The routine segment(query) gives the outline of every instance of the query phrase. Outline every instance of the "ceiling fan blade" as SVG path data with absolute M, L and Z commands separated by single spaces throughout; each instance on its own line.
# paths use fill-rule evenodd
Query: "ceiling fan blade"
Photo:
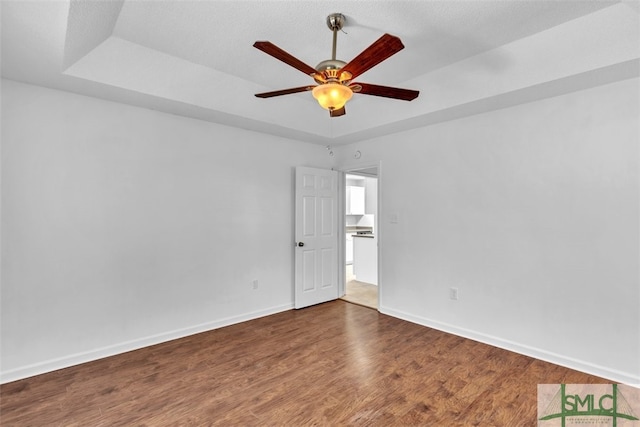
M 346 110 L 344 106 L 342 108 L 333 110 L 330 110 L 330 117 L 337 117 L 342 116 L 346 114 Z
M 280 90 L 269 92 L 255 94 L 256 97 L 263 98 L 267 98 L 284 95 L 302 92 L 312 90 L 314 86 L 302 86 L 304 87 L 299 87 Z
M 410 101 L 418 97 L 420 91 L 383 86 L 365 83 L 354 83 L 350 86 L 355 93 L 391 98 Z
M 313 75 L 317 73 L 317 70 L 310 66 L 268 41 L 256 41 L 253 46 L 258 49 L 291 66 L 308 75 Z
M 385 34 L 363 51 L 346 65 L 342 69 L 342 71 L 347 71 L 353 76 L 350 78 L 355 78 L 396 53 L 404 48 L 404 46 L 399 38 L 389 34 Z

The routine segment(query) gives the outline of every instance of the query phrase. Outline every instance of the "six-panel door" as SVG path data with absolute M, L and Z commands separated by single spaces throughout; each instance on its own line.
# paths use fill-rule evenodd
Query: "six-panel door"
M 300 308 L 324 302 L 338 298 L 338 237 L 337 228 L 338 175 L 336 171 L 304 167 L 297 167 L 296 172 L 296 218 L 295 233 L 296 237 L 295 272 L 295 307 Z

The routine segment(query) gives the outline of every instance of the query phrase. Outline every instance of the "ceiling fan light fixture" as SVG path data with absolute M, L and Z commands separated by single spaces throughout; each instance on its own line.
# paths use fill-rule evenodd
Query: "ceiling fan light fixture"
M 304 86 L 255 94 L 258 98 L 266 98 L 303 92 L 310 91 L 323 109 L 329 110 L 330 117 L 340 117 L 346 114 L 345 105 L 351 98 L 354 93 L 411 101 L 419 95 L 419 91 L 364 83 L 352 82 L 352 80 L 403 49 L 404 45 L 398 37 L 386 33 L 347 63 L 336 58 L 337 34 L 342 28 L 345 22 L 345 16 L 339 13 L 329 15 L 326 22 L 333 35 L 332 52 L 331 59 L 322 61 L 314 68 L 293 56 L 272 43 L 267 41 L 255 41 L 254 47 L 313 78 L 317 86 Z
M 331 82 L 319 85 L 313 88 L 312 93 L 313 97 L 317 100 L 321 107 L 330 111 L 340 109 L 344 107 L 347 101 L 351 99 L 353 92 L 349 87 L 339 83 Z

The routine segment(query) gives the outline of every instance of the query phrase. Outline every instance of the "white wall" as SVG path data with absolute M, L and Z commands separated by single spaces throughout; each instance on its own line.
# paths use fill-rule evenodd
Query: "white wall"
M 293 168 L 298 165 L 330 167 L 325 148 L 49 89 L 2 80 L 2 220 L 1 369 L 3 382 L 192 333 L 291 308 L 293 301 Z M 254 278 L 260 282 L 257 291 L 251 286 Z
M 3 382 L 202 330 L 290 308 L 293 300 L 293 167 L 300 164 L 330 167 L 325 148 L 57 91 L 2 80 L 2 208 L 1 369 Z M 337 158 L 352 166 L 355 149 L 362 151 L 361 165 L 381 163 L 381 311 L 625 382 L 640 382 L 640 295 L 639 286 L 638 83 L 634 79 L 335 149 Z M 459 301 L 448 300 L 450 286 L 459 287 Z M 389 223 L 391 214 L 398 214 L 398 224 Z M 259 290 L 251 289 L 254 278 L 259 280 Z
M 336 149 L 337 160 L 353 168 L 353 152 L 362 151 L 361 164 L 381 163 L 381 290 L 381 311 L 393 315 L 625 382 L 640 383 L 639 175 L 639 80 L 632 79 L 531 103 L 406 132 Z M 449 300 L 449 287 L 459 287 L 459 301 Z M 392 215 L 398 215 L 398 224 L 389 222 Z

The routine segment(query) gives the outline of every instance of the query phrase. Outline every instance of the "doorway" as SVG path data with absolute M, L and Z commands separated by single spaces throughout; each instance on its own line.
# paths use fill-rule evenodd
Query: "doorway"
M 345 295 L 341 298 L 346 301 L 378 310 L 379 294 L 378 265 L 378 249 L 379 233 L 378 222 L 379 218 L 378 183 L 378 166 L 361 169 L 351 169 L 345 172 L 345 211 L 344 215 L 345 237 L 345 269 Z

